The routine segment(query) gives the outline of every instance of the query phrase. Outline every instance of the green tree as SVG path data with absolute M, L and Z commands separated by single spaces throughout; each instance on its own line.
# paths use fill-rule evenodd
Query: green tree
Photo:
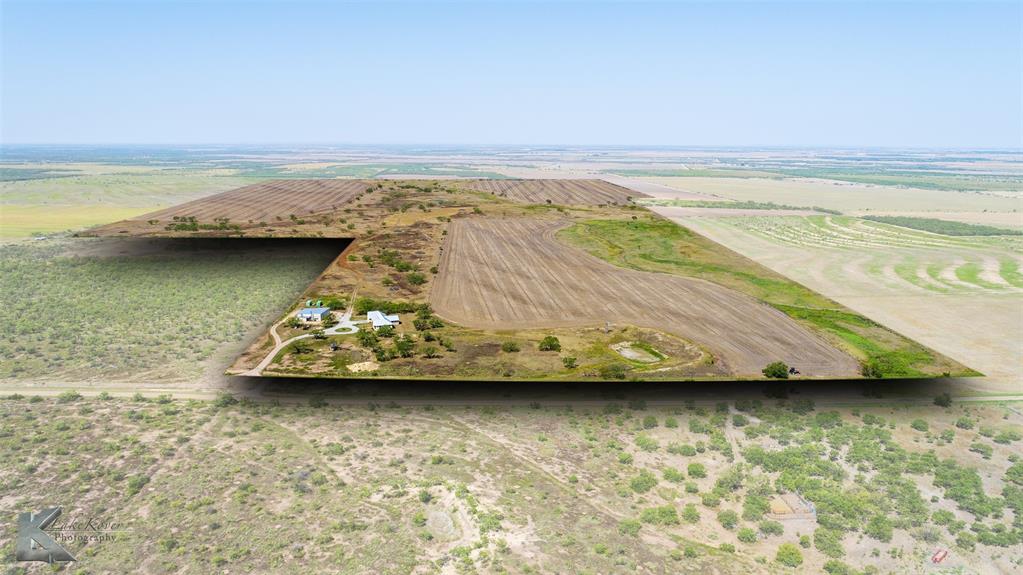
M 520 348 L 519 344 L 513 341 L 507 341 L 503 342 L 501 347 L 502 351 L 509 353 L 519 352 Z
M 803 559 L 801 551 L 795 544 L 789 543 L 783 543 L 778 548 L 775 561 L 783 565 L 794 568 L 797 567 L 803 563 Z
M 968 430 L 973 429 L 974 425 L 974 421 L 968 417 L 964 416 L 958 418 L 955 424 L 957 428 Z
M 561 345 L 557 337 L 549 335 L 541 340 L 537 348 L 541 351 L 561 351 Z
M 645 509 L 641 514 L 640 520 L 645 523 L 649 523 L 661 525 L 678 525 L 680 522 L 676 508 L 671 505 L 666 505 L 657 507 Z
M 789 373 L 789 367 L 783 362 L 778 361 L 769 364 L 761 371 L 765 377 L 776 379 L 788 379 Z
M 744 543 L 752 544 L 756 542 L 757 538 L 757 532 L 753 529 L 749 527 L 743 527 L 738 530 L 737 535 L 738 540 Z
M 766 535 L 780 535 L 784 533 L 784 528 L 782 524 L 776 521 L 770 520 L 760 521 L 758 527 L 760 532 Z
M 702 463 L 694 462 L 687 465 L 687 472 L 690 477 L 697 478 L 704 478 L 707 476 L 705 467 Z
M 607 366 L 601 367 L 599 373 L 602 379 L 619 379 L 617 380 L 625 379 L 627 373 L 626 366 L 616 363 Z
M 723 510 L 717 514 L 718 522 L 725 528 L 730 530 L 735 528 L 738 524 L 739 518 L 738 514 L 732 510 Z
M 402 357 L 406 358 L 414 356 L 414 342 L 409 335 L 400 335 L 394 339 L 395 352 Z
M 570 357 L 563 357 L 562 362 L 565 368 L 569 369 L 573 369 L 577 367 L 577 358 L 568 356 Z
M 630 481 L 630 487 L 637 493 L 645 493 L 657 485 L 658 482 L 656 477 L 648 471 L 644 470 Z
M 845 555 L 841 542 L 841 532 L 821 527 L 814 532 L 814 546 L 822 553 L 826 556 L 832 558 L 839 558 Z

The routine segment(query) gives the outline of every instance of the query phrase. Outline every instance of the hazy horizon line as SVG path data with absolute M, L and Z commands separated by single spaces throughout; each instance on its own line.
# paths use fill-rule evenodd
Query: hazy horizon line
M 959 146 L 937 145 L 933 146 L 858 144 L 655 144 L 629 143 L 484 143 L 388 142 L 328 142 L 272 141 L 245 143 L 239 142 L 126 142 L 0 142 L 0 149 L 22 147 L 81 147 L 85 148 L 118 147 L 184 148 L 189 147 L 236 147 L 240 148 L 277 147 L 329 147 L 350 148 L 355 147 L 388 148 L 424 147 L 431 148 L 517 148 L 624 149 L 736 150 L 753 149 L 800 150 L 890 150 L 949 151 L 990 151 L 1023 152 L 1023 145 L 1012 147 L 995 145 L 985 146 Z

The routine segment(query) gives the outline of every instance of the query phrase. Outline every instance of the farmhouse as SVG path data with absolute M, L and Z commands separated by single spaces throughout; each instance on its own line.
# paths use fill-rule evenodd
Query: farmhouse
M 398 315 L 386 315 L 380 311 L 376 310 L 367 312 L 367 319 L 371 321 L 374 329 L 382 327 L 393 327 L 401 323 Z
M 329 316 L 330 312 L 330 308 L 324 307 L 311 308 L 307 307 L 300 310 L 297 315 L 297 318 L 306 322 L 321 322 Z

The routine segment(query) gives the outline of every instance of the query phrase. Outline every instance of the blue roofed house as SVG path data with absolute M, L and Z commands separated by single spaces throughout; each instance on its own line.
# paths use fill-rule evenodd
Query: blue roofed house
M 308 307 L 300 310 L 296 316 L 299 320 L 307 322 L 321 322 L 329 316 L 330 312 L 330 308 L 326 307 L 318 307 L 314 308 Z

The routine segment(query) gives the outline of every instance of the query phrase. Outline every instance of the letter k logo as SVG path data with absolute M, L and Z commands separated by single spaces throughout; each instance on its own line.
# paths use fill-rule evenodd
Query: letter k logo
M 61 507 L 43 509 L 38 513 L 27 512 L 18 514 L 18 531 L 16 543 L 16 561 L 38 561 L 50 563 L 76 561 L 72 555 L 47 534 L 43 530 L 52 524 L 61 513 Z

